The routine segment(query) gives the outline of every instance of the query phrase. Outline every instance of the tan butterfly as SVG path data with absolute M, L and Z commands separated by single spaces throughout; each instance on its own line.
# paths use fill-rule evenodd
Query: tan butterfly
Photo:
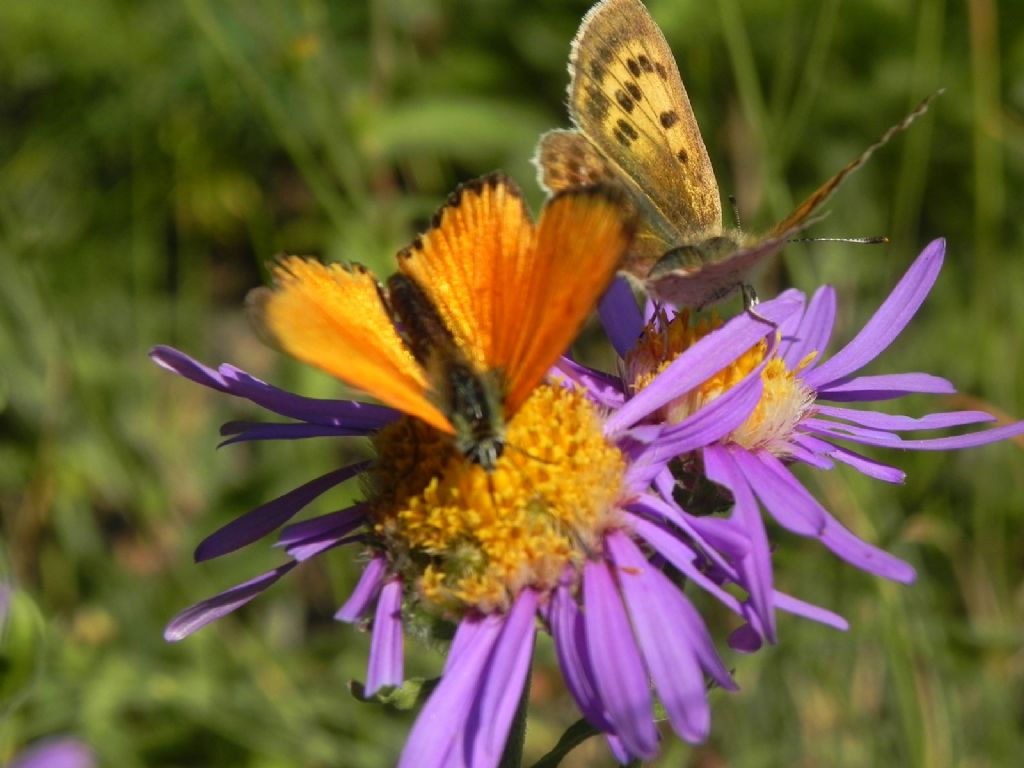
M 602 0 L 587 12 L 573 42 L 570 57 L 569 111 L 576 130 L 552 130 L 541 137 L 535 159 L 541 184 L 549 193 L 601 183 L 625 186 L 645 218 L 623 265 L 623 271 L 639 281 L 655 299 L 699 309 L 743 288 L 748 306 L 757 301 L 744 276 L 758 261 L 781 249 L 794 234 L 815 221 L 814 215 L 845 178 L 928 108 L 933 95 L 804 200 L 793 212 L 761 238 L 724 227 L 717 181 L 672 53 L 662 32 L 639 0 Z

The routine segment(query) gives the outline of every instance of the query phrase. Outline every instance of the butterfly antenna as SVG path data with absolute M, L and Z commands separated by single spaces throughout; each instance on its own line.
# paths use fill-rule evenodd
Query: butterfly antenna
M 853 238 L 839 237 L 803 237 L 790 239 L 789 242 L 794 243 L 827 242 L 840 242 L 858 244 L 866 244 L 871 245 L 888 244 L 892 241 L 886 236 L 877 236 L 873 237 L 857 237 Z
M 738 231 L 742 232 L 742 227 L 740 214 L 739 212 L 737 199 L 735 195 L 730 194 L 728 198 L 734 218 L 735 224 Z

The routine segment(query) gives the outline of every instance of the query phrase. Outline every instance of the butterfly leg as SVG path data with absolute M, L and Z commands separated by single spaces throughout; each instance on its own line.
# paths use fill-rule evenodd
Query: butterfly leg
M 753 286 L 746 283 L 741 283 L 740 288 L 744 306 L 744 309 L 751 317 L 760 322 L 767 324 L 773 328 L 778 328 L 777 324 L 757 312 L 755 308 L 759 303 L 759 299 Z

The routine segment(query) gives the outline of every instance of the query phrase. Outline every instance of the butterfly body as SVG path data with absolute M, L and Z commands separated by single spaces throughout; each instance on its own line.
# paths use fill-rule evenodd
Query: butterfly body
M 781 249 L 792 236 L 816 221 L 815 213 L 844 179 L 863 164 L 872 153 L 926 110 L 930 98 L 809 196 L 793 212 L 761 238 L 724 227 L 718 184 L 677 66 L 664 35 L 640 0 L 601 0 L 586 13 L 570 51 L 568 103 L 574 129 L 550 131 L 541 137 L 535 158 L 541 185 L 553 194 L 580 184 L 617 184 L 629 193 L 643 220 L 621 269 L 657 300 L 698 308 L 710 304 L 743 287 L 747 294 L 746 274 L 759 262 Z
M 478 371 L 462 352 L 438 311 L 421 287 L 411 278 L 399 272 L 387 280 L 385 300 L 402 339 L 426 373 L 432 398 L 450 422 L 454 432 L 453 440 L 456 448 L 464 457 L 492 472 L 504 450 L 506 426 L 503 409 L 504 393 L 503 376 L 499 370 Z

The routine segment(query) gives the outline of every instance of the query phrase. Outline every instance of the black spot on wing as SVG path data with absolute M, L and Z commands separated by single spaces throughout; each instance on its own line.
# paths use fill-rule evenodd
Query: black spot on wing
M 688 159 L 689 159 L 687 151 L 684 149 L 680 149 L 677 153 L 677 158 L 679 162 L 684 164 L 688 163 Z
M 596 120 L 603 121 L 607 115 L 611 105 L 610 98 L 592 83 L 587 86 L 587 100 L 585 106 L 587 112 Z
M 642 99 L 643 95 L 642 91 L 637 84 L 631 81 L 627 81 L 624 85 L 629 94 L 635 101 L 639 101 Z
M 632 58 L 628 58 L 626 62 L 627 67 L 632 75 L 635 77 L 639 77 L 642 71 L 638 61 Z
M 663 128 L 669 129 L 679 121 L 679 116 L 677 112 L 673 111 L 664 111 L 659 116 L 659 120 Z
M 627 121 L 623 119 L 619 119 L 616 124 L 619 130 L 632 141 L 637 139 L 639 135 L 635 127 Z
M 633 99 L 622 90 L 621 89 L 616 91 L 615 97 L 617 102 L 627 113 L 631 113 L 633 110 L 635 105 Z
M 642 54 L 637 57 L 637 62 L 641 70 L 648 73 L 654 71 L 654 67 L 650 59 L 646 55 Z

